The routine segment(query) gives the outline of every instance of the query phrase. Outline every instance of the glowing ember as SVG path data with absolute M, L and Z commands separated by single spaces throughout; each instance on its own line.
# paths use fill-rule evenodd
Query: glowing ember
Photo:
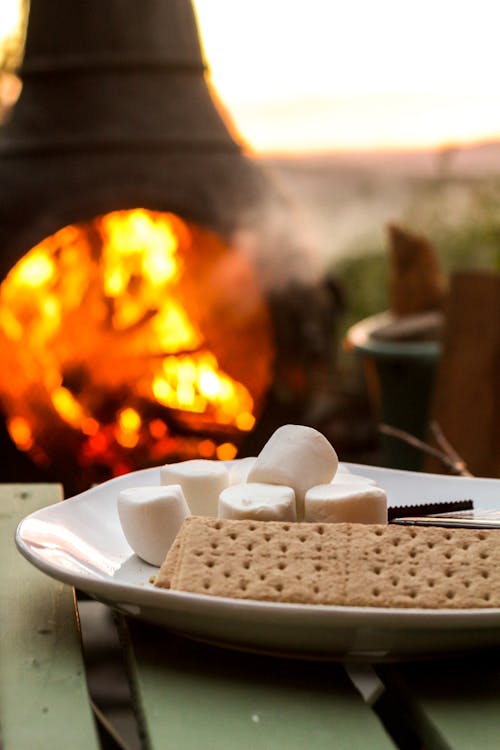
M 97 465 L 113 474 L 179 457 L 203 456 L 233 459 L 242 436 L 253 428 L 272 376 L 273 349 L 267 307 L 250 264 L 213 233 L 170 214 L 139 209 L 111 213 L 85 224 L 65 227 L 29 251 L 11 271 L 0 287 L 0 343 L 4 354 L 0 385 L 0 396 L 12 441 L 38 463 L 63 466 L 69 457 L 83 469 Z

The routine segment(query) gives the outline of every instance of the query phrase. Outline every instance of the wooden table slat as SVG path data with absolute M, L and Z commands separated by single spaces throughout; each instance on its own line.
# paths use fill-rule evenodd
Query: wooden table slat
M 190 641 L 165 630 L 117 615 L 139 716 L 148 750 L 253 750 L 256 746 L 265 750 L 367 750 L 394 750 L 395 746 L 375 712 L 362 699 L 340 664 L 296 661 L 230 651 Z M 88 694 L 72 592 L 71 588 L 48 577 L 26 562 L 15 548 L 13 537 L 18 521 L 32 511 L 61 499 L 59 485 L 0 485 L 0 571 L 0 745 L 3 750 L 42 750 L 51 747 L 69 747 L 73 750 L 96 750 L 100 747 Z M 376 667 L 387 689 L 385 696 L 394 696 L 400 721 L 413 730 L 427 750 L 498 750 L 500 746 L 500 653 Z
M 500 654 L 477 655 L 467 658 L 384 666 L 376 669 L 388 690 L 397 695 L 399 701 L 404 703 L 407 715 L 412 723 L 414 729 L 422 739 L 427 750 L 500 750 Z
M 1 485 L 0 490 L 0 527 L 2 542 L 0 546 L 0 596 L 0 711 L 1 743 L 4 750 L 45 750 L 52 747 L 70 748 L 74 750 L 89 750 L 100 747 L 89 702 L 75 612 L 72 588 L 48 577 L 25 560 L 14 546 L 14 534 L 18 522 L 32 511 L 60 500 L 63 493 L 59 485 Z
M 257 747 L 267 750 L 321 750 L 383 750 L 395 747 L 377 717 L 364 702 L 339 664 L 294 661 L 231 651 L 202 644 L 173 635 L 164 630 L 128 620 L 124 621 L 129 644 L 130 670 L 151 746 L 155 750 L 199 750 L 253 750 Z

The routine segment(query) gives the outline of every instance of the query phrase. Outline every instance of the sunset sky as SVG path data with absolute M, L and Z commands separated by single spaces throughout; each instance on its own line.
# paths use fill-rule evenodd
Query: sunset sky
M 498 78 L 498 34 L 500 14 L 499 0 L 348 0 L 194 0 L 204 47 L 213 83 L 245 142 L 256 152 L 289 153 L 356 149 L 418 147 L 500 138 L 500 84 Z M 7 29 L 18 0 L 0 0 L 0 36 Z
M 369 0 L 251 0 L 194 0 L 214 83 L 244 137 L 258 150 L 311 151 L 353 148 L 423 146 L 500 136 L 500 85 L 498 75 L 498 30 L 500 26 L 500 6 L 497 0 Z

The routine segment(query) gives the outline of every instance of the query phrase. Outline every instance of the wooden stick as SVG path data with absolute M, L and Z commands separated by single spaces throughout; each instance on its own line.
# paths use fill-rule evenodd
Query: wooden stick
M 457 468 L 461 469 L 461 474 L 465 476 L 473 476 L 468 470 L 465 461 L 461 458 L 444 434 L 439 424 L 433 419 L 430 424 L 430 428 L 434 438 L 443 451 L 454 463 Z
M 453 449 L 446 439 L 437 425 L 437 430 L 442 451 L 419 439 L 407 432 L 383 423 L 379 425 L 379 431 L 384 434 L 400 439 L 416 448 L 421 450 L 426 453 L 433 456 L 442 462 L 453 474 L 469 477 L 473 475 L 467 469 L 464 461 Z

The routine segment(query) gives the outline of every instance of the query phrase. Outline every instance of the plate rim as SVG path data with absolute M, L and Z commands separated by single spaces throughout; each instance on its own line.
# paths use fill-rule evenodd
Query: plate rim
M 15 543 L 20 553 L 33 565 L 50 577 L 77 588 L 112 607 L 124 602 L 123 597 L 105 596 L 105 592 L 132 592 L 136 595 L 130 603 L 134 604 L 139 597 L 141 604 L 167 610 L 172 609 L 167 604 L 222 610 L 226 612 L 234 609 L 252 612 L 273 614 L 280 618 L 293 614 L 308 621 L 316 615 L 327 620 L 361 617 L 376 624 L 389 618 L 403 628 L 413 626 L 420 620 L 426 620 L 425 624 L 428 629 L 444 629 L 464 619 L 476 628 L 488 628 L 500 624 L 500 608 L 489 607 L 479 608 L 451 608 L 447 609 L 417 608 L 352 607 L 337 605 L 302 604 L 285 602 L 270 602 L 251 599 L 238 599 L 154 588 L 147 580 L 142 584 L 71 572 L 46 560 L 36 553 L 36 545 L 25 540 L 22 530 L 31 519 L 44 520 L 47 514 L 52 515 L 54 509 L 71 507 L 93 499 L 98 503 L 98 494 L 115 484 L 119 486 L 124 480 L 151 474 L 160 468 L 152 467 L 116 477 L 64 500 L 34 511 L 23 518 L 17 526 L 15 533 Z M 347 462 L 341 462 L 357 471 L 369 470 L 378 473 L 404 474 L 410 477 L 458 479 L 452 476 L 440 474 L 429 474 Z M 500 482 L 494 477 L 459 478 L 468 482 L 483 481 Z M 154 573 L 158 568 L 144 563 Z

